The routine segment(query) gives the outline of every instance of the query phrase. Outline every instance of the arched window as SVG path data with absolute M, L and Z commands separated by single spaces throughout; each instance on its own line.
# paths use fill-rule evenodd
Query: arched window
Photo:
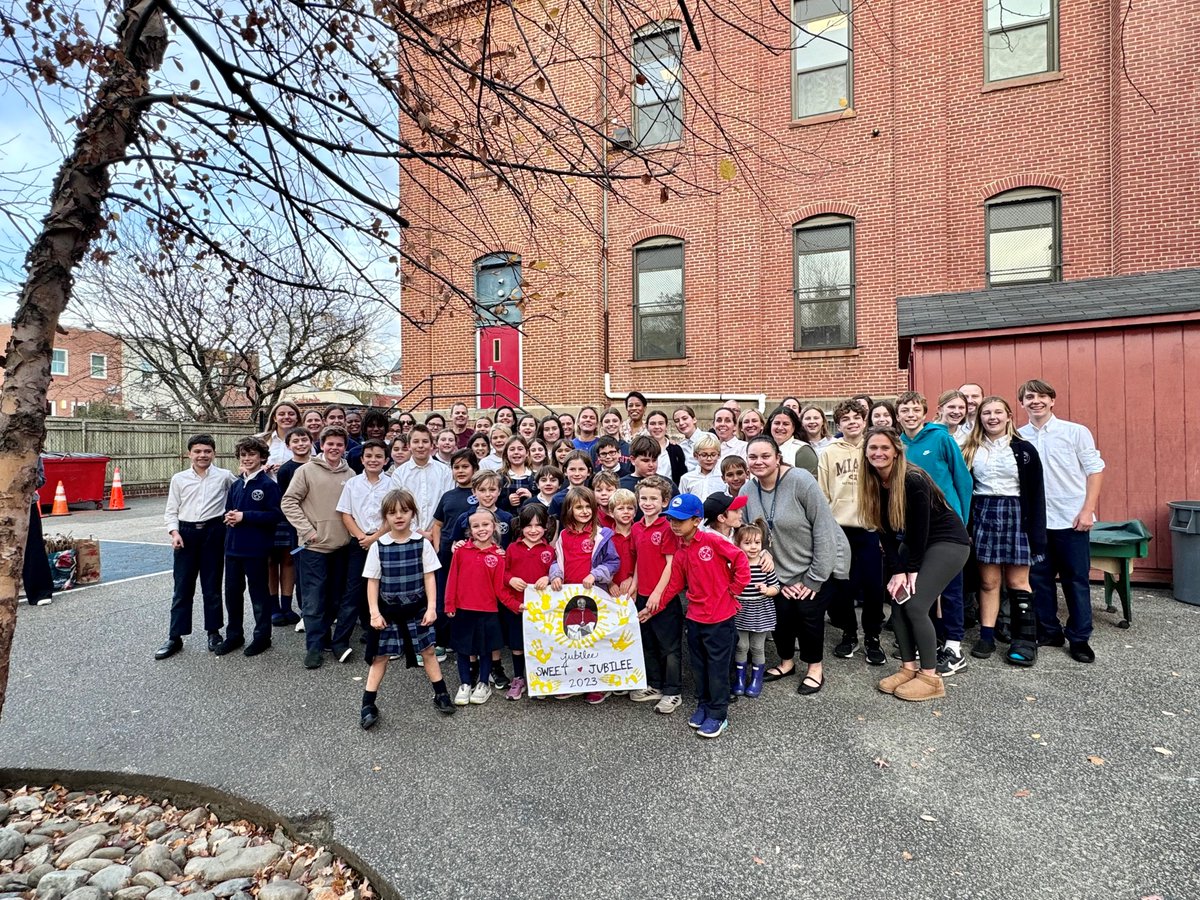
M 633 45 L 634 86 L 633 93 L 633 115 L 634 137 L 638 146 L 644 147 L 681 141 L 683 130 L 682 65 L 680 29 L 678 23 L 666 22 L 640 31 L 634 38 Z
M 519 302 L 522 298 L 521 285 L 521 259 L 519 255 L 499 252 L 481 257 L 475 261 L 475 294 L 477 323 L 481 325 L 512 324 L 517 326 L 522 322 L 523 316 Z
M 1061 195 L 1056 191 L 1038 188 L 1023 188 L 999 194 L 986 202 L 987 262 L 988 286 L 1061 281 Z
M 635 245 L 633 253 L 634 289 L 634 356 L 636 360 L 685 358 L 683 241 L 673 238 L 651 238 Z
M 821 215 L 805 220 L 794 227 L 794 351 L 855 347 L 854 219 L 836 215 Z

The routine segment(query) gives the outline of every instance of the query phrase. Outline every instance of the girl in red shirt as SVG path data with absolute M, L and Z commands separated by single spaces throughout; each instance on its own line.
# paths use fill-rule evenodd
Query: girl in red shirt
M 516 521 L 517 539 L 506 550 L 505 591 L 501 598 L 503 605 L 499 612 L 501 628 L 512 654 L 514 675 L 506 695 L 509 700 L 519 700 L 526 689 L 526 670 L 523 655 L 523 630 L 524 592 L 528 585 L 543 591 L 549 583 L 550 568 L 555 554 L 545 539 L 549 512 L 539 503 L 530 503 L 521 508 Z
M 504 592 L 505 554 L 495 543 L 496 517 L 490 510 L 477 508 L 468 518 L 470 540 L 453 553 L 445 594 L 445 611 L 451 622 L 451 632 L 461 684 L 454 699 L 454 705 L 483 704 L 490 698 L 492 690 L 489 681 L 492 651 L 504 645 L 497 612 Z

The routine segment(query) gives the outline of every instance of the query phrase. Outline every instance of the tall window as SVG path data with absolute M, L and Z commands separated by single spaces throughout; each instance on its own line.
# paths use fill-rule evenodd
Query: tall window
M 853 347 L 855 343 L 853 221 L 839 216 L 822 216 L 804 221 L 794 229 L 794 350 L 804 350 Z
M 987 81 L 997 81 L 1044 72 L 1054 71 L 1058 68 L 1057 37 L 1057 0 L 985 0 L 985 75 Z
M 852 69 L 850 0 L 797 0 L 793 7 L 795 27 L 793 54 L 793 116 L 797 119 L 847 108 L 852 104 Z
M 477 324 L 484 325 L 509 324 L 518 325 L 522 322 L 523 314 L 519 302 L 522 298 L 521 287 L 521 259 L 519 255 L 504 253 L 493 253 L 475 261 L 475 291 Z
M 103 354 L 92 353 L 89 360 L 90 366 L 90 377 L 96 379 L 103 379 L 107 378 L 107 356 Z
M 684 358 L 685 354 L 683 267 L 684 246 L 682 242 L 671 239 L 651 239 L 634 248 L 634 357 L 639 360 Z
M 1020 189 L 1002 194 L 988 201 L 986 213 L 988 283 L 994 285 L 1060 281 L 1061 275 L 1060 194 L 1039 189 Z
M 635 37 L 633 45 L 634 80 L 633 103 L 634 136 L 638 145 L 643 147 L 681 141 L 683 129 L 682 93 L 680 80 L 682 63 L 679 25 L 669 24 L 642 33 Z
M 51 372 L 51 376 L 66 376 L 68 373 L 68 351 L 64 349 L 55 349 L 52 351 Z

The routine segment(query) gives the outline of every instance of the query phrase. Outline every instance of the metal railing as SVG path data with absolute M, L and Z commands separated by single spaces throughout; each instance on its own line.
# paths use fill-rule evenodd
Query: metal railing
M 533 409 L 540 409 L 555 415 L 558 411 L 510 379 L 492 369 L 455 371 L 431 373 L 416 383 L 386 411 L 390 413 L 397 410 L 412 413 L 424 407 L 431 411 L 442 407 L 435 401 L 468 402 L 490 398 L 492 408 L 504 405 L 511 406 L 520 412 L 529 412 Z M 446 390 L 447 382 L 458 389 Z M 439 380 L 442 388 L 439 393 Z

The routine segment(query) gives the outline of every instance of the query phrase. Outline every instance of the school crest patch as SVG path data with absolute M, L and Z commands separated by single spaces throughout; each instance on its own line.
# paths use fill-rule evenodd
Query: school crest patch
M 265 494 L 262 489 L 256 489 L 251 492 L 251 499 L 257 502 L 263 500 Z
M 699 560 L 706 562 L 711 561 L 714 557 L 714 553 L 711 547 L 701 547 L 698 553 Z

